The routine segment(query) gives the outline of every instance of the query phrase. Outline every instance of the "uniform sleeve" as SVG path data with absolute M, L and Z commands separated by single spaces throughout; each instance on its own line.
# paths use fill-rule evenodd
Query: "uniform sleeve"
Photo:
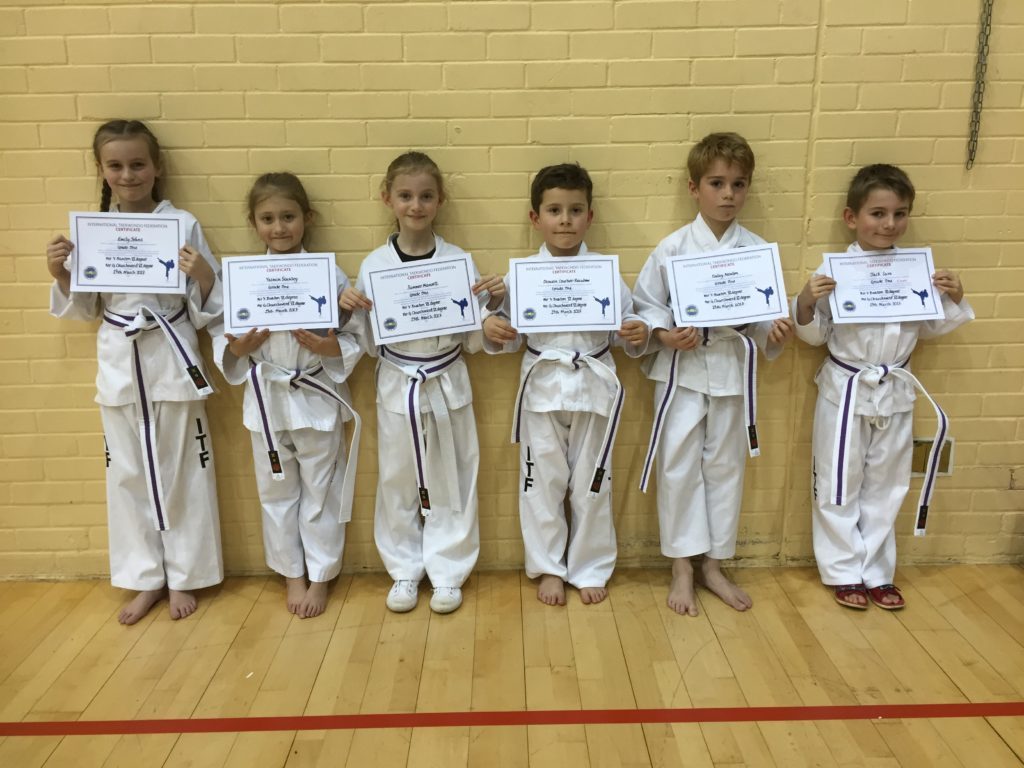
M 521 344 L 521 337 L 518 333 L 515 339 L 503 345 L 496 344 L 487 339 L 484 334 L 482 341 L 482 347 L 485 352 L 489 354 L 498 354 L 509 353 L 517 351 Z M 494 310 L 489 310 L 485 309 L 483 317 L 484 321 L 488 316 L 495 315 L 504 318 L 510 322 L 510 312 L 511 304 L 509 288 L 509 278 L 507 274 L 504 279 L 506 293 L 501 306 Z
M 769 334 L 774 324 L 774 321 L 761 321 L 763 322 L 752 323 L 748 326 L 745 332 L 747 336 L 751 338 L 761 350 L 767 360 L 773 360 L 780 356 L 783 350 L 785 345 L 776 343 L 769 340 Z
M 358 324 L 351 323 L 353 313 L 341 311 L 339 317 L 339 327 L 336 331 L 336 337 L 341 356 L 320 358 L 324 369 L 332 381 L 339 383 L 346 381 L 365 352 L 358 336 Z M 348 277 L 336 266 L 337 284 L 337 296 L 340 297 L 342 293 L 349 285 Z
M 637 279 L 633 294 L 633 301 L 636 313 L 648 324 L 652 332 L 656 329 L 672 330 L 675 326 L 671 308 L 669 288 L 665 280 L 665 270 L 661 268 L 661 261 L 659 257 L 660 245 L 649 256 Z
M 639 321 L 647 327 L 647 338 L 645 343 L 639 346 L 634 346 L 626 341 L 616 332 L 612 333 L 614 344 L 622 348 L 628 357 L 639 358 L 646 354 L 651 341 L 651 324 L 642 316 L 636 312 L 633 297 L 625 281 L 620 276 L 620 298 L 622 309 L 622 322 Z
M 50 297 L 50 314 L 58 319 L 67 320 L 93 321 L 99 318 L 101 313 L 100 293 L 84 292 L 73 292 L 69 294 L 64 294 L 59 284 L 55 280 L 51 286 Z
M 248 358 L 244 359 L 239 358 L 232 353 L 228 346 L 228 341 L 224 334 L 224 321 L 221 315 L 208 322 L 207 331 L 211 338 L 213 359 L 218 368 L 230 384 L 237 385 L 245 382 L 250 367 Z
M 203 328 L 223 314 L 223 291 L 221 281 L 221 271 L 220 266 L 210 249 L 198 221 L 192 218 L 190 229 L 186 239 L 188 244 L 201 253 L 213 270 L 215 277 L 214 283 L 204 303 L 199 285 L 196 281 L 188 279 L 186 296 L 190 320 L 195 328 Z
M 791 316 L 794 320 L 795 336 L 811 346 L 820 346 L 828 342 L 832 332 L 832 318 L 829 297 L 823 297 L 816 302 L 812 319 L 805 325 L 801 325 L 798 320 L 798 305 L 799 291 L 793 298 L 790 305 Z M 816 270 L 815 274 L 823 274 L 823 265 Z
M 924 339 L 933 338 L 950 332 L 976 318 L 973 309 L 965 297 L 962 298 L 959 304 L 955 304 L 946 294 L 942 294 L 941 301 L 945 317 L 941 320 L 931 320 L 922 322 L 919 331 L 919 338 Z

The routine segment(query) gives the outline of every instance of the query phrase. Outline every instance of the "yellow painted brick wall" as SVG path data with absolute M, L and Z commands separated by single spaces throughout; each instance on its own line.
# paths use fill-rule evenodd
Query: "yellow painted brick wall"
M 932 244 L 939 264 L 961 271 L 979 320 L 915 354 L 915 369 L 953 418 L 957 473 L 940 481 L 928 537 L 914 540 L 908 515 L 898 525 L 903 562 L 1018 560 L 1024 542 L 1024 4 L 996 3 L 979 158 L 972 172 L 963 170 L 977 31 L 977 5 L 956 0 L 646 0 L 160 3 L 83 0 L 65 3 L 32 2 L 0 8 L 0 504 L 0 577 L 99 575 L 107 570 L 102 441 L 94 396 L 94 328 L 48 317 L 44 242 L 66 227 L 67 210 L 95 208 L 99 189 L 87 147 L 97 123 L 114 116 L 147 119 L 167 149 L 168 196 L 199 218 L 217 255 L 249 254 L 260 247 L 246 225 L 242 201 L 252 179 L 262 171 L 290 169 L 303 177 L 321 215 L 312 245 L 335 252 L 348 275 L 388 233 L 388 218 L 376 195 L 389 159 L 410 146 L 430 151 L 449 177 L 451 199 L 437 223 L 443 236 L 473 252 L 482 270 L 503 272 L 508 258 L 529 254 L 539 243 L 527 224 L 529 177 L 543 164 L 578 159 L 596 181 L 596 219 L 589 245 L 621 256 L 630 283 L 656 241 L 694 216 L 681 169 L 690 144 L 711 130 L 737 130 L 750 139 L 759 163 L 743 223 L 781 247 L 789 291 L 796 292 L 824 250 L 845 247 L 849 235 L 837 221 L 844 188 L 856 166 L 881 160 L 903 164 L 920 190 L 907 244 Z M 738 557 L 749 563 L 809 562 L 809 436 L 820 350 L 795 346 L 763 369 L 760 397 L 763 455 L 748 467 Z M 483 568 L 514 567 L 522 563 L 516 504 L 516 449 L 507 443 L 518 358 L 471 360 L 483 460 L 480 481 Z M 258 507 L 248 438 L 240 422 L 241 391 L 217 379 L 218 393 L 210 402 L 227 566 L 234 573 L 263 570 Z M 654 500 L 635 490 L 652 412 L 652 388 L 633 361 L 618 359 L 628 398 L 615 459 L 615 513 L 623 565 L 659 561 Z M 345 561 L 349 570 L 380 568 L 371 528 L 376 462 L 371 365 L 364 362 L 351 385 L 368 425 Z

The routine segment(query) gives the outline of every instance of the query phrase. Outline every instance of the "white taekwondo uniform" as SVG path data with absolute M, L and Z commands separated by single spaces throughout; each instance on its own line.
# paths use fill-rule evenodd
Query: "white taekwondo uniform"
M 700 328 L 700 346 L 685 352 L 664 347 L 652 337 L 655 328 L 674 329 L 666 259 L 674 256 L 764 244 L 764 240 L 733 221 L 719 241 L 699 213 L 694 221 L 664 238 L 651 254 L 638 277 L 633 293 L 637 311 L 652 327 L 651 349 L 657 351 L 642 364 L 646 375 L 655 382 L 655 426 L 641 486 L 645 488 L 652 462 L 656 466 L 659 522 L 662 555 L 675 558 L 705 554 L 716 559 L 727 559 L 735 554 L 747 450 L 758 456 L 754 416 L 756 412 L 756 347 L 760 347 L 768 360 L 779 356 L 783 346 L 767 341 L 772 322 L 753 323 L 741 328 Z
M 394 581 L 430 579 L 433 587 L 460 587 L 471 573 L 479 554 L 477 490 L 479 451 L 470 380 L 462 354 L 480 350 L 482 332 L 447 334 L 435 337 L 395 343 L 379 347 L 375 346 L 366 312 L 356 312 L 351 322 L 359 322 L 365 352 L 378 358 L 376 372 L 377 396 L 378 482 L 374 523 L 375 541 L 387 571 Z M 355 289 L 365 293 L 368 270 L 404 265 L 391 239 L 368 255 L 361 266 Z M 466 253 L 435 234 L 435 250 L 431 259 L 442 259 Z M 477 297 L 482 308 L 490 296 L 486 292 Z M 474 266 L 474 281 L 480 279 Z
M 188 279 L 186 295 L 123 293 L 63 293 L 56 281 L 51 289 L 50 313 L 59 319 L 102 320 L 97 332 L 97 401 L 100 407 L 106 445 L 108 526 L 112 585 L 139 591 L 169 587 L 183 592 L 213 585 L 224 580 L 213 456 L 204 399 L 212 390 L 198 351 L 196 330 L 218 318 L 223 309 L 219 275 L 204 302 L 197 282 Z M 152 212 L 183 216 L 187 243 L 201 253 L 218 276 L 219 268 L 194 217 L 164 199 Z
M 231 384 L 246 383 L 243 407 L 243 424 L 250 430 L 258 490 L 262 508 L 263 538 L 267 565 L 281 575 L 295 579 L 307 574 L 311 582 L 327 582 L 340 572 L 347 523 L 351 518 L 352 492 L 358 448 L 358 421 L 350 452 L 344 445 L 344 422 L 354 419 L 350 393 L 345 382 L 363 353 L 358 340 L 345 330 L 337 333 L 340 356 L 323 358 L 301 346 L 289 331 L 276 331 L 246 359 L 237 358 L 229 349 L 222 322 L 210 327 L 215 361 Z M 349 285 L 346 276 L 336 267 L 338 295 Z
M 624 396 L 616 374 L 611 348 L 620 345 L 631 358 L 644 354 L 645 346 L 635 348 L 622 341 L 616 332 L 568 332 L 518 334 L 515 340 L 500 347 L 484 339 L 487 352 L 513 352 L 525 343 L 512 440 L 520 443 L 520 472 L 519 506 L 525 553 L 525 570 L 530 579 L 547 574 L 557 576 L 578 588 L 605 587 L 613 571 L 618 551 L 612 513 L 612 447 Z M 623 322 L 642 319 L 634 313 L 631 293 L 620 277 L 620 301 Z M 545 245 L 531 259 L 572 259 L 552 256 Z M 582 243 L 577 256 L 597 256 Z M 569 520 L 564 504 L 569 498 Z
M 945 334 L 974 318 L 974 311 L 964 297 L 958 305 L 942 294 L 943 321 L 833 324 L 828 296 L 817 301 L 812 320 L 806 325 L 796 325 L 797 336 L 812 346 L 827 344 L 829 353 L 815 376 L 818 392 L 812 437 L 813 539 L 816 560 L 823 583 L 829 585 L 864 584 L 869 588 L 892 583 L 896 565 L 895 520 L 910 484 L 912 449 L 912 420 L 916 380 L 910 374 L 909 359 L 919 338 L 925 339 Z M 843 442 L 837 440 L 844 403 L 852 419 Z M 926 509 L 934 474 L 932 467 L 922 497 Z M 937 408 L 943 438 L 946 419 Z M 857 242 L 850 245 L 847 252 L 863 251 Z M 796 315 L 796 298 L 791 306 Z M 824 265 L 816 273 L 824 274 Z

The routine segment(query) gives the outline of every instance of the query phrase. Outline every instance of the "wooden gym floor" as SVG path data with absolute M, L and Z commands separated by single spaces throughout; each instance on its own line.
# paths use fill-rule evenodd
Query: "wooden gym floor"
M 517 572 L 478 573 L 466 586 L 464 606 L 450 617 L 431 614 L 423 588 L 419 608 L 406 615 L 389 614 L 383 603 L 390 582 L 382 575 L 344 576 L 334 585 L 326 615 L 302 621 L 285 612 L 283 581 L 268 577 L 235 578 L 201 595 L 197 615 L 171 622 L 163 602 L 138 625 L 126 629 L 115 622 L 124 594 L 102 582 L 0 584 L 0 767 L 142 767 L 480 766 L 573 768 L 607 766 L 1020 766 L 1024 755 L 1024 571 L 1016 565 L 901 568 L 897 576 L 908 602 L 907 610 L 856 612 L 836 606 L 811 569 L 741 569 L 732 573 L 754 598 L 754 610 L 741 615 L 701 591 L 702 615 L 680 618 L 665 607 L 668 570 L 621 570 L 614 577 L 608 602 L 584 607 L 572 591 L 567 608 L 549 608 L 535 600 L 534 585 Z M 444 719 L 416 713 L 452 713 Z M 179 718 L 187 723 L 146 723 Z

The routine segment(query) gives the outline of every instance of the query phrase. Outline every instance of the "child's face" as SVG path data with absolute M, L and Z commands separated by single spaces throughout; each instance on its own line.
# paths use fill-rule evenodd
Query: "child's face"
M 846 224 L 854 232 L 858 243 L 865 250 L 885 250 L 893 247 L 906 230 L 909 222 L 910 204 L 890 189 L 876 188 L 870 192 L 861 208 L 856 212 L 849 208 L 844 209 L 843 217 Z
M 588 203 L 585 190 L 554 188 L 544 191 L 538 211 L 530 211 L 530 219 L 535 229 L 540 232 L 550 253 L 555 256 L 575 256 L 593 219 L 593 212 Z
M 723 158 L 716 158 L 698 182 L 689 181 L 688 186 L 691 196 L 697 201 L 700 215 L 719 239 L 741 211 L 745 203 L 750 180 L 746 172 L 737 165 L 727 163 Z
M 304 215 L 298 202 L 280 195 L 272 195 L 257 204 L 253 212 L 253 224 L 260 240 L 266 244 L 270 252 L 276 254 L 288 254 L 300 252 L 308 216 Z
M 398 223 L 400 231 L 410 234 L 422 233 L 431 231 L 439 208 L 442 201 L 436 180 L 430 173 L 422 172 L 410 174 L 401 174 L 395 177 L 390 189 L 382 195 L 383 202 L 391 209 Z
M 154 163 L 150 154 L 149 145 L 144 137 L 134 137 L 109 141 L 99 148 L 99 163 L 100 171 L 116 197 L 121 211 L 149 213 L 157 206 L 151 194 L 155 183 L 160 174 L 160 170 Z

